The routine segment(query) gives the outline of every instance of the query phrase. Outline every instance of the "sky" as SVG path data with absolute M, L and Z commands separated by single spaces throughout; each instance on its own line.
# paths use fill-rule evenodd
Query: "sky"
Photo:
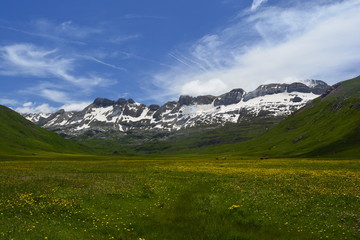
M 319 79 L 331 84 L 360 75 L 360 0 L 171 0 L 64 0 L 60 1 L 42 0 L 0 0 L 0 103 L 23 113 L 53 112 L 59 109 L 70 111 L 81 110 L 99 97 L 115 100 L 119 98 L 131 98 L 138 102 L 146 104 L 163 104 L 184 94 L 195 96 L 202 95 L 219 95 L 238 87 L 250 92 L 262 84 L 292 82 L 307 79 Z

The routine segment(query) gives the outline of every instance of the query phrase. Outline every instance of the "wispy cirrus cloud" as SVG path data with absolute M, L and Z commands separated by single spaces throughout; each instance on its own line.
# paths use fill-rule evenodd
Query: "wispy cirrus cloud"
M 54 41 L 59 42 L 69 43 L 79 45 L 86 45 L 86 43 L 82 41 L 77 40 L 73 40 L 65 38 L 61 36 L 59 36 L 53 35 L 48 33 L 40 32 L 25 30 L 18 28 L 8 26 L 4 26 L 0 25 L 0 28 L 5 29 L 16 32 L 31 36 L 40 37 L 38 38 L 43 38 Z
M 139 33 L 136 34 L 122 35 L 111 37 L 109 40 L 109 42 L 119 44 L 119 43 L 123 43 L 131 40 L 139 39 L 141 36 L 141 34 L 137 34 Z
M 128 71 L 127 69 L 123 67 L 117 66 L 113 64 L 108 63 L 101 60 L 92 56 L 84 55 L 80 55 L 78 56 L 83 57 L 83 58 L 88 59 L 101 64 L 114 69 L 123 71 L 127 72 Z
M 288 7 L 276 6 L 265 6 L 258 8 L 263 1 L 253 2 L 253 6 L 256 7 L 257 11 L 241 13 L 237 19 L 223 29 L 203 37 L 186 48 L 176 49 L 168 55 L 175 60 L 171 69 L 155 73 L 153 77 L 153 84 L 162 89 L 162 96 L 167 97 L 182 94 L 189 94 L 198 95 L 203 94 L 202 88 L 208 88 L 210 94 L 218 94 L 235 88 L 242 87 L 249 91 L 261 84 L 272 82 L 284 82 L 290 79 L 297 80 L 308 78 L 322 79 L 331 83 L 359 75 L 360 54 L 360 33 L 357 28 L 360 24 L 360 0 L 351 0 L 347 1 L 322 1 L 318 2 L 308 1 Z
M 83 106 L 83 102 L 76 100 L 79 94 L 85 96 L 92 92 L 96 88 L 113 84 L 115 81 L 95 75 L 91 73 L 80 73 L 76 68 L 84 58 L 78 58 L 73 55 L 70 57 L 64 57 L 59 49 L 46 49 L 30 44 L 15 44 L 6 46 L 0 47 L 0 75 L 16 77 L 35 77 L 38 79 L 33 84 L 33 86 L 18 90 L 25 94 L 36 95 L 53 102 L 62 104 L 72 110 L 77 106 Z M 54 109 L 47 105 L 42 104 L 38 105 L 34 105 L 30 106 L 23 106 L 18 110 L 24 112 L 25 110 L 38 111 L 39 109 L 46 110 Z M 91 60 L 102 64 L 112 68 L 116 68 L 120 70 L 125 70 L 101 61 L 95 58 Z M 14 106 L 14 101 L 10 103 Z
M 60 39 L 64 39 L 66 41 L 75 42 L 80 42 L 84 44 L 88 44 L 84 40 L 95 35 L 103 34 L 105 30 L 104 28 L 93 26 L 92 27 L 79 25 L 70 20 L 62 22 L 54 22 L 47 19 L 38 19 L 29 23 L 29 28 L 31 33 L 50 38 Z
M 258 8 L 264 3 L 268 1 L 266 0 L 253 0 L 252 7 L 251 5 L 251 10 L 254 11 Z
M 92 87 L 100 85 L 108 80 L 97 76 L 76 75 L 74 72 L 74 66 L 76 63 L 77 59 L 69 57 L 64 57 L 59 53 L 57 49 L 44 49 L 31 44 L 15 44 L 13 45 L 5 46 L 0 48 L 0 74 L 3 75 L 16 76 L 20 75 L 25 76 L 32 76 L 45 78 L 50 77 L 54 77 L 60 80 L 66 81 L 79 87 L 84 88 Z

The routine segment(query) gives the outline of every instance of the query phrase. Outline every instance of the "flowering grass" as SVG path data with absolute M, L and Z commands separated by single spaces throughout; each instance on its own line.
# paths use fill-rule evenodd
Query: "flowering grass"
M 162 160 L 119 160 L 110 158 L 103 160 L 75 160 L 37 161 L 21 160 L 0 162 L 0 239 L 156 239 L 349 239 L 358 239 L 360 235 L 360 165 L 358 160 L 339 161 L 334 160 L 281 159 L 247 160 L 230 159 L 226 160 L 199 159 L 195 160 L 166 159 Z

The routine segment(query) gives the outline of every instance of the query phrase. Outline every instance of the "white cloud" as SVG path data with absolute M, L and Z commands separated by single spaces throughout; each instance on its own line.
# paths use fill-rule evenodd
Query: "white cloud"
M 62 105 L 59 109 L 64 109 L 66 111 L 80 111 L 84 109 L 86 107 L 92 103 L 90 102 L 75 102 L 71 103 Z
M 27 102 L 23 104 L 23 107 L 29 107 L 33 105 L 33 103 L 31 102 Z
M 20 107 L 15 108 L 15 112 L 16 111 L 20 113 L 50 113 L 55 111 L 57 109 L 53 107 L 52 108 L 49 104 L 45 104 L 37 105 L 33 103 L 29 102 L 28 102 L 26 103 L 25 103 Z
M 69 97 L 68 97 L 66 93 L 58 90 L 48 89 L 41 89 L 40 91 L 40 95 L 47 99 L 48 99 L 52 101 L 62 103 L 71 101 Z
M 0 105 L 16 105 L 20 103 L 17 101 L 18 100 L 4 98 L 0 98 Z
M 15 76 L 23 76 L 27 77 L 31 76 L 43 79 L 51 79 L 52 83 L 46 82 L 39 83 L 20 92 L 41 96 L 49 100 L 65 104 L 73 101 L 73 98 L 69 97 L 68 94 L 76 92 L 86 95 L 92 92 L 94 88 L 101 86 L 107 86 L 113 84 L 113 81 L 98 76 L 90 72 L 86 73 L 77 74 L 75 68 L 84 57 L 72 58 L 66 58 L 62 56 L 59 50 L 55 49 L 45 49 L 29 44 L 15 44 L 7 46 L 0 47 L 0 75 Z M 114 66 L 94 58 L 92 60 L 108 66 L 122 70 L 120 67 Z M 74 98 L 78 97 L 76 94 Z
M 79 75 L 74 73 L 75 71 L 74 67 L 76 63 L 78 64 L 79 59 L 63 57 L 61 53 L 56 49 L 49 50 L 37 47 L 35 45 L 27 44 L 16 44 L 12 45 L 6 46 L 0 48 L 0 75 L 19 76 L 32 76 L 44 78 L 49 78 L 49 77 L 68 82 L 82 89 L 86 89 L 103 84 L 109 83 L 109 80 L 96 76 L 97 75 L 85 74 Z
M 254 11 L 258 8 L 260 7 L 260 5 L 268 1 L 266 0 L 253 0 L 252 7 L 251 5 L 251 10 Z
M 55 76 L 59 76 L 61 72 L 67 72 L 71 70 L 71 66 L 73 62 L 72 59 L 61 58 L 54 55 L 57 50 L 55 49 L 51 50 L 47 50 L 41 49 L 29 44 L 14 44 L 16 45 L 11 45 L 0 48 L 0 59 L 1 63 L 0 70 L 0 74 L 5 75 L 23 75 L 30 76 L 45 77 L 50 75 Z
M 360 33 L 358 29 L 360 25 L 360 0 L 351 0 L 347 1 L 333 1 L 321 4 L 311 1 L 289 8 L 284 8 L 272 6 L 264 7 L 249 15 L 244 15 L 235 22 L 221 30 L 203 37 L 184 50 L 175 50 L 169 54 L 178 62 L 172 68 L 154 75 L 153 84 L 164 90 L 162 96 L 174 96 L 188 92 L 194 94 L 201 91 L 195 89 L 213 85 L 214 78 L 221 83 L 221 88 L 208 88 L 208 94 L 217 94 L 219 89 L 228 90 L 241 87 L 248 91 L 252 90 L 261 84 L 273 82 L 284 82 L 290 79 L 308 79 L 312 78 L 324 80 L 331 84 L 335 82 L 359 75 L 360 53 Z
M 206 95 L 210 93 L 220 94 L 227 90 L 227 86 L 219 79 L 209 79 L 211 80 L 205 82 L 200 80 L 196 80 L 189 82 L 188 82 L 181 87 L 181 94 L 187 94 L 195 96 L 204 95 Z

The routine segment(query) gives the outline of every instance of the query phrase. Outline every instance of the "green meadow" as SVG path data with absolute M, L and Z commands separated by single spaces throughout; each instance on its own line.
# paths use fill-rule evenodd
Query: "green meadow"
M 44 158 L 34 156 L 26 159 L 0 160 L 0 239 L 50 239 L 54 240 L 79 239 L 122 239 L 126 240 L 199 239 L 233 240 L 249 239 L 358 239 L 360 228 L 360 165 L 358 160 L 272 159 L 261 159 L 230 158 L 222 160 L 194 156 L 180 157 L 164 157 L 156 159 L 101 157 L 67 157 L 63 156 Z
M 277 119 L 229 124 L 216 129 L 211 127 L 185 130 L 179 132 L 145 136 L 132 133 L 127 137 L 115 137 L 103 140 L 80 137 L 77 142 L 68 140 L 35 125 L 8 108 L 0 106 L 0 239 L 29 240 L 49 239 L 54 240 L 95 239 L 138 240 L 198 240 L 329 239 L 360 239 L 360 91 L 360 77 L 340 84 L 326 95 L 319 98 L 279 123 Z

